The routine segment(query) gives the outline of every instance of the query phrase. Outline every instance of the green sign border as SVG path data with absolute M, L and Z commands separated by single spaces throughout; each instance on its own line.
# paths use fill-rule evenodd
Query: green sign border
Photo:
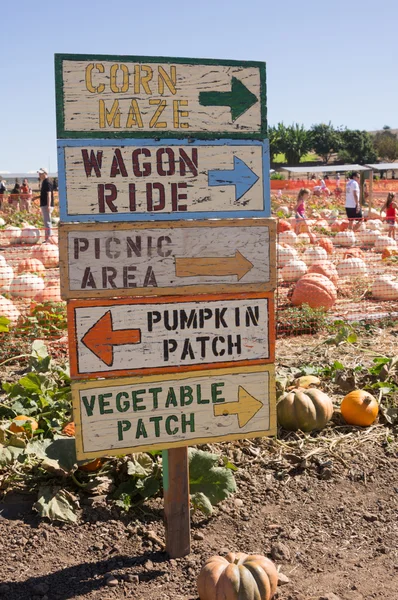
M 62 70 L 62 64 L 64 60 L 88 61 L 109 60 L 124 62 L 136 62 L 176 64 L 234 66 L 243 67 L 255 67 L 260 69 L 260 94 L 261 132 L 203 132 L 191 131 L 189 137 L 197 139 L 216 139 L 220 138 L 241 139 L 265 139 L 267 132 L 266 80 L 266 62 L 227 60 L 160 57 L 109 55 L 77 54 L 55 54 L 56 113 L 57 135 L 58 139 L 84 139 L 95 138 L 106 139 L 141 138 L 187 138 L 186 130 L 179 135 L 174 131 L 145 131 L 141 132 L 133 131 L 116 132 L 110 131 L 103 132 L 71 131 L 65 131 L 64 124 L 64 113 L 63 108 L 64 100 Z

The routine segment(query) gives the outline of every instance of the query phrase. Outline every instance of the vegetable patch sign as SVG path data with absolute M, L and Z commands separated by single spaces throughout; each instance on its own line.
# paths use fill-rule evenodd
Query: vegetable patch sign
M 183 137 L 187 136 L 218 137 L 235 136 L 256 139 L 266 136 L 265 85 L 265 63 L 222 60 L 120 56 L 56 54 L 55 59 L 57 102 L 57 128 L 58 138 L 91 137 Z
M 132 447 L 138 451 L 148 451 L 209 442 L 218 442 L 274 434 L 276 429 L 274 378 L 274 366 L 249 366 L 241 368 L 202 371 L 195 373 L 116 379 L 106 381 L 75 383 L 73 387 L 74 414 L 77 426 L 77 458 L 92 458 L 105 455 L 116 455 L 130 452 Z

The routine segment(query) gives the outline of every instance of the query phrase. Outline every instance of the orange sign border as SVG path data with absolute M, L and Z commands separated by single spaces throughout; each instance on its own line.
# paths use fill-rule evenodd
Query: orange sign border
M 126 377 L 137 375 L 153 375 L 165 373 L 180 373 L 205 370 L 271 364 L 275 362 L 275 329 L 274 296 L 272 292 L 253 292 L 249 293 L 210 294 L 175 296 L 151 297 L 137 297 L 125 299 L 102 300 L 90 299 L 85 301 L 81 300 L 71 300 L 67 301 L 68 334 L 70 367 L 70 378 L 83 380 L 88 379 Z M 259 359 L 221 362 L 216 364 L 212 363 L 204 363 L 193 365 L 139 369 L 124 369 L 108 371 L 94 371 L 90 373 L 80 373 L 78 368 L 77 351 L 78 340 L 76 333 L 75 308 L 103 307 L 119 305 L 156 304 L 183 304 L 189 302 L 201 302 L 219 300 L 244 300 L 247 299 L 268 299 L 268 343 L 269 359 Z

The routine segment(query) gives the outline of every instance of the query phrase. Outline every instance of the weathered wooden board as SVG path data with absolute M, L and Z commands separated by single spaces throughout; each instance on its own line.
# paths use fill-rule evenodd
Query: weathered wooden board
M 57 116 L 57 138 L 90 137 L 184 137 L 188 135 L 198 137 L 264 137 L 266 130 L 266 106 L 265 63 L 243 61 L 125 56 L 81 55 L 56 54 L 55 61 Z
M 62 224 L 59 229 L 60 245 L 61 291 L 64 298 L 69 299 L 94 297 L 137 296 L 154 296 L 187 293 L 219 293 L 235 291 L 270 291 L 276 288 L 276 265 L 275 252 L 276 222 L 271 219 L 240 219 L 235 220 L 181 221 L 175 222 L 141 223 Z
M 70 369 L 72 378 L 110 377 L 196 370 L 209 367 L 220 368 L 235 365 L 265 364 L 273 362 L 275 341 L 273 295 L 264 293 L 233 294 L 165 297 L 161 298 L 134 298 L 114 300 L 73 300 L 68 302 L 68 324 L 70 351 Z
M 217 217 L 270 217 L 269 160 L 269 141 L 225 140 L 206 141 L 200 140 L 123 140 L 123 146 L 116 146 L 113 140 L 59 140 L 58 145 L 58 158 L 60 215 L 62 221 L 108 221 L 180 219 L 201 219 Z
M 194 373 L 126 378 L 102 381 L 72 382 L 73 410 L 76 427 L 77 456 L 79 460 L 93 458 L 100 456 L 126 454 L 133 452 L 155 450 L 199 444 L 273 435 L 276 431 L 274 365 L 202 371 Z

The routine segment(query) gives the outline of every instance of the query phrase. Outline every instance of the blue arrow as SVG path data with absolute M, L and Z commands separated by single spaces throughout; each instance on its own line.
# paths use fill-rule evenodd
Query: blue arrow
M 234 168 L 231 170 L 212 170 L 208 172 L 208 186 L 218 186 L 235 185 L 235 198 L 237 202 L 259 179 L 259 178 L 242 160 L 235 156 L 234 157 Z

